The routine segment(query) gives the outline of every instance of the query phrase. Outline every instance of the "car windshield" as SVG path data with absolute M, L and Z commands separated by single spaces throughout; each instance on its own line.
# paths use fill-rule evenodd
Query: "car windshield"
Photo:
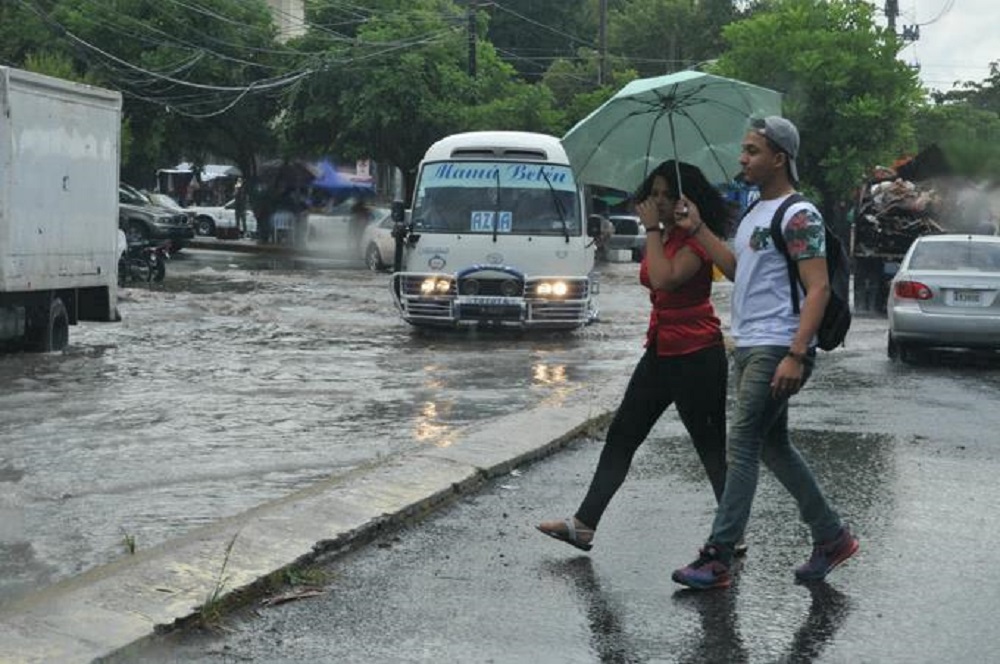
M 626 217 L 611 217 L 610 220 L 613 226 L 616 235 L 635 235 L 639 234 L 639 226 L 640 222 L 638 218 Z
M 159 193 L 150 193 L 146 195 L 152 202 L 163 207 L 174 209 L 179 209 L 180 207 L 176 201 L 168 195 Z
M 422 169 L 412 216 L 414 231 L 429 232 L 538 235 L 579 235 L 582 231 L 576 184 L 570 168 L 566 166 L 532 163 L 475 161 L 429 163 Z
M 1000 272 L 1000 243 L 977 243 L 973 241 L 964 240 L 951 242 L 924 242 L 917 245 L 910 259 L 909 268 L 916 270 L 983 271 Z
M 140 192 L 126 185 L 123 184 L 119 186 L 119 202 L 133 205 L 144 206 L 149 206 L 152 202 Z

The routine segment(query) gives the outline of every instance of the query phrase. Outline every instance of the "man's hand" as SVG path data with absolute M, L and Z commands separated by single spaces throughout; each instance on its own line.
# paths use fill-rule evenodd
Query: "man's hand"
M 699 230 L 703 222 L 698 207 L 690 200 L 683 196 L 675 204 L 673 214 L 676 226 L 688 232 L 689 234 L 693 234 Z
M 776 399 L 786 399 L 797 393 L 801 388 L 803 382 L 804 366 L 802 361 L 787 355 L 779 364 L 775 371 L 771 383 L 772 397 Z

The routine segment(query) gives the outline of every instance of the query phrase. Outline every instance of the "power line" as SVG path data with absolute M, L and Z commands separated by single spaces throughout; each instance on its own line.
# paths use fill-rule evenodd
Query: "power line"
M 553 33 L 567 38 L 579 44 L 592 48 L 596 48 L 594 41 L 585 40 L 556 28 L 523 15 L 515 11 L 505 7 L 500 2 L 491 2 L 492 6 L 504 12 L 531 24 Z

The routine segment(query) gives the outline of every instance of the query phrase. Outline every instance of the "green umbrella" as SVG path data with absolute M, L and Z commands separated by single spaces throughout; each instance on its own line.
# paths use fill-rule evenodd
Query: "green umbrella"
M 781 94 L 775 91 L 735 80 L 694 71 L 683 71 L 668 75 L 632 81 L 570 130 L 561 140 L 577 178 L 583 183 L 633 191 L 658 164 L 667 159 L 688 162 L 702 169 L 709 181 L 719 184 L 728 183 L 738 171 L 740 145 L 750 118 L 781 114 Z

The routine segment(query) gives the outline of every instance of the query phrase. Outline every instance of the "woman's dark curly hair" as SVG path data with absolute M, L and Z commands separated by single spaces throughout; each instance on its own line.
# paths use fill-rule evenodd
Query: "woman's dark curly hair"
M 650 197 L 654 178 L 660 175 L 666 180 L 670 198 L 676 200 L 678 196 L 677 192 L 678 166 L 682 193 L 697 206 L 703 221 L 714 234 L 725 238 L 729 223 L 730 211 L 720 191 L 710 183 L 700 169 L 688 163 L 669 160 L 661 163 L 648 175 L 635 193 L 635 201 L 640 202 Z

